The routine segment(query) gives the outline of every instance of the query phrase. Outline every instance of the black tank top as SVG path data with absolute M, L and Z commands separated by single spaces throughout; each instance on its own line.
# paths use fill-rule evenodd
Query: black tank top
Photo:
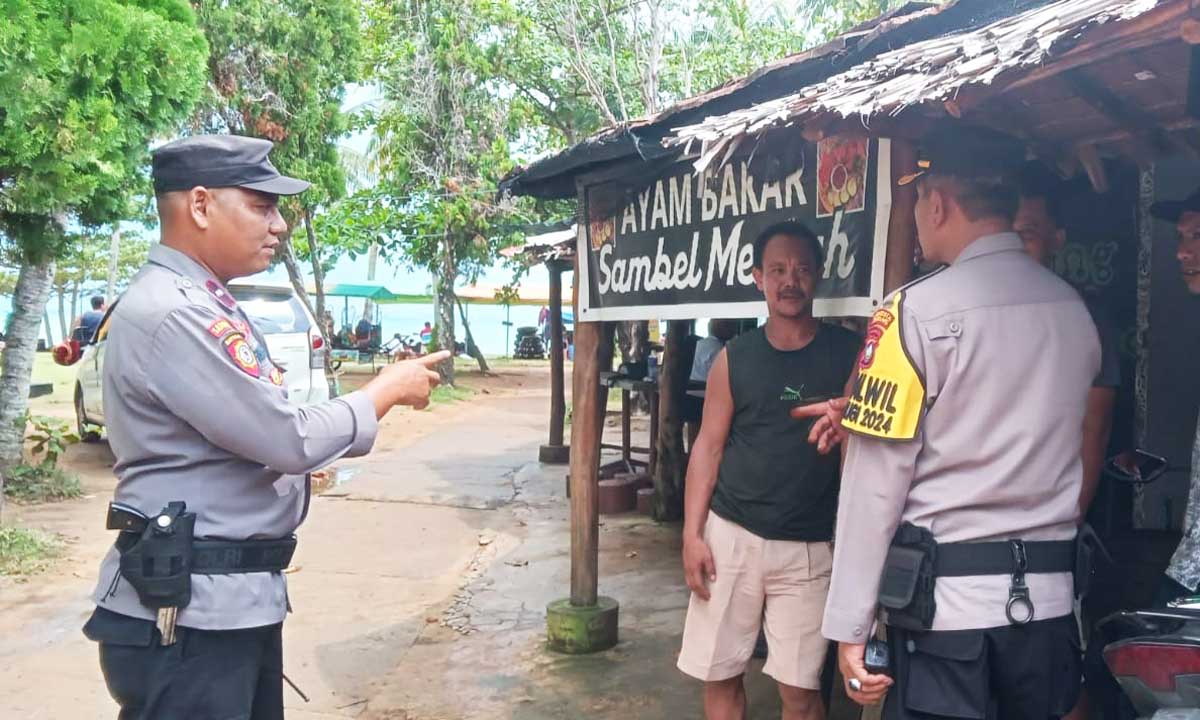
M 839 485 L 840 452 L 835 451 L 823 456 L 806 440 L 813 421 L 796 421 L 788 413 L 802 399 L 842 393 L 860 348 L 859 336 L 838 326 L 822 324 L 811 342 L 801 350 L 779 351 L 768 342 L 764 326 L 742 335 L 727 344 L 727 358 L 734 413 L 711 504 L 711 511 L 765 539 L 814 542 L 832 540 Z

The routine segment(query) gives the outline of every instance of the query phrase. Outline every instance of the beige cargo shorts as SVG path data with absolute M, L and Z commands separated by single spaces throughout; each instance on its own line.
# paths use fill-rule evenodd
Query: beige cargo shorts
M 716 580 L 709 584 L 710 600 L 701 600 L 695 593 L 691 595 L 677 667 L 686 674 L 704 681 L 726 680 L 744 673 L 755 646 L 760 626 L 764 629 L 769 651 L 763 672 L 784 685 L 817 690 L 828 644 L 820 632 L 832 567 L 832 543 L 766 540 L 710 511 L 704 534 L 714 558 Z

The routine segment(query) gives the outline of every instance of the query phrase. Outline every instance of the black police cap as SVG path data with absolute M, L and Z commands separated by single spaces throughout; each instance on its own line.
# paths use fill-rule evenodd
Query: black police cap
M 1200 189 L 1197 189 L 1183 200 L 1154 202 L 1150 207 L 1149 211 L 1153 217 L 1173 223 L 1177 223 L 1184 212 L 1195 212 L 1200 213 Z
M 996 179 L 1009 182 L 1016 178 L 1024 162 L 1024 147 L 1017 140 L 1001 133 L 985 128 L 953 124 L 933 130 L 921 141 L 917 172 L 901 177 L 897 183 L 905 186 L 925 174 L 947 175 L 967 179 Z
M 156 193 L 187 190 L 197 186 L 216 188 L 227 187 L 241 187 L 276 195 L 295 195 L 309 188 L 310 182 L 281 175 L 267 157 L 274 144 L 267 140 L 234 135 L 198 135 L 173 141 L 154 150 L 152 154 L 152 174 Z

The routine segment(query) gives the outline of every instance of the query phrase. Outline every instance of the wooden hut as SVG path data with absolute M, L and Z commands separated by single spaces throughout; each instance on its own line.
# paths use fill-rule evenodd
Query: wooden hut
M 1147 216 L 1149 202 L 1188 195 L 1200 178 L 1200 4 L 1194 0 L 960 0 L 941 6 L 911 3 L 811 51 L 785 59 L 645 120 L 610 130 L 510 176 L 503 190 L 543 197 L 562 197 L 573 187 L 579 204 L 577 319 L 571 466 L 572 510 L 572 608 L 598 607 L 596 481 L 603 394 L 598 391 L 605 321 L 653 317 L 670 319 L 662 381 L 656 486 L 665 497 L 678 490 L 682 475 L 675 407 L 680 369 L 671 362 L 682 318 L 762 315 L 746 276 L 744 252 L 758 226 L 782 216 L 804 220 L 817 230 L 828 250 L 817 314 L 861 318 L 914 271 L 913 191 L 896 187 L 893 179 L 915 168 L 915 143 L 941 121 L 990 126 L 1023 140 L 1030 152 L 1072 182 L 1077 194 L 1069 221 L 1068 278 L 1113 310 L 1125 353 L 1128 396 L 1117 412 L 1130 425 L 1118 437 L 1180 461 L 1189 457 L 1200 387 L 1188 370 L 1200 345 L 1200 321 L 1187 316 L 1172 243 L 1151 241 L 1174 232 Z M 1144 490 L 1102 492 L 1120 552 L 1122 531 L 1129 530 L 1127 578 L 1152 578 L 1179 537 L 1187 485 L 1186 471 Z M 1133 581 L 1120 602 L 1137 605 L 1136 594 L 1152 583 Z M 597 633 L 595 648 L 616 637 Z

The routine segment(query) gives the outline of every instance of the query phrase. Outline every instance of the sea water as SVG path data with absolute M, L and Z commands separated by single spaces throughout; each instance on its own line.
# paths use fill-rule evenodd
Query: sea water
M 540 307 L 523 305 L 507 307 L 500 305 L 467 303 L 464 307 L 474 340 L 487 356 L 511 356 L 516 339 L 516 328 L 524 326 L 536 326 Z M 382 336 L 385 340 L 398 333 L 402 335 L 418 335 L 425 322 L 436 323 L 432 304 L 384 304 L 380 306 Z M 58 313 L 58 299 L 56 295 L 51 297 L 47 308 L 50 320 L 49 346 L 61 341 Z M 345 305 L 342 298 L 329 298 L 328 308 L 333 314 L 336 324 L 340 329 Z M 363 303 L 362 299 L 350 299 L 349 308 L 350 326 L 354 325 L 362 315 Z M 11 309 L 11 297 L 0 295 L 0 325 L 6 319 Z M 465 343 L 466 335 L 460 316 L 456 313 L 456 339 Z M 48 338 L 44 322 L 39 336 L 44 340 Z M 67 325 L 72 324 L 73 318 L 67 317 Z M 66 307 L 69 314 L 70 301 L 68 297 Z M 511 326 L 505 327 L 505 321 L 512 322 Z M 84 310 L 81 305 L 76 311 Z

